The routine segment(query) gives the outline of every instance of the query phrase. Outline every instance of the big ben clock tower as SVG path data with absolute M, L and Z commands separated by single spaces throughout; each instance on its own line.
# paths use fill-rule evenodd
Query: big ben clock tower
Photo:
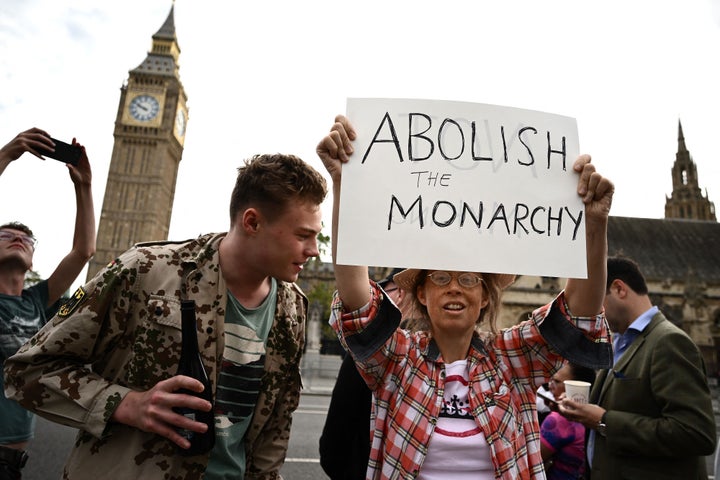
M 185 132 L 188 119 L 187 97 L 179 77 L 178 59 L 180 51 L 175 32 L 173 6 L 163 25 L 152 37 L 152 48 L 143 62 L 129 73 L 129 78 L 122 87 L 114 131 L 114 143 L 98 230 L 96 253 L 88 268 L 88 280 L 108 263 L 137 242 L 167 239 L 179 164 L 182 156 Z

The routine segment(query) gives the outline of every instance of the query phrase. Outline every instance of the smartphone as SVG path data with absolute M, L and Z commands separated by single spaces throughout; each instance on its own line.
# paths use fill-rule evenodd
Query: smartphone
M 81 147 L 69 144 L 53 138 L 50 139 L 55 143 L 55 148 L 54 153 L 44 148 L 39 148 L 38 151 L 41 155 L 75 166 L 78 162 L 82 153 Z
M 540 392 L 537 392 L 537 396 L 538 396 L 544 400 L 549 403 L 555 403 L 556 405 L 557 401 L 553 398 L 549 398 L 551 397 L 547 396 Z

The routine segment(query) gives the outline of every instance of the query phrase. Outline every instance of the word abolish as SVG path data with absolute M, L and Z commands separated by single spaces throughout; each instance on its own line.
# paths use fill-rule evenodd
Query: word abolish
M 408 125 L 408 136 L 403 142 L 406 148 L 404 152 L 394 124 L 387 111 L 363 155 L 362 163 L 365 163 L 374 147 L 378 144 L 388 143 L 394 145 L 394 150 L 401 163 L 406 158 L 411 161 L 416 162 L 430 159 L 435 153 L 436 147 L 441 159 L 448 161 L 457 160 L 464 156 L 476 162 L 492 162 L 496 160 L 491 156 L 485 156 L 478 153 L 481 149 L 479 143 L 477 122 L 473 120 L 469 122 L 469 132 L 466 132 L 468 120 L 443 119 L 438 126 L 431 116 L 423 113 L 407 113 Z M 547 168 L 550 170 L 553 156 L 559 156 L 562 170 L 566 170 L 566 136 L 557 139 L 553 138 L 549 130 L 544 133 L 544 142 L 538 142 L 534 137 L 540 134 L 537 129 L 531 126 L 523 126 L 513 133 L 507 133 L 504 125 L 500 125 L 499 134 L 502 147 L 502 160 L 505 164 L 511 161 L 523 166 L 533 166 L 536 162 L 536 156 L 545 157 Z M 514 158 L 510 158 L 509 147 L 517 139 L 522 146 Z M 492 151 L 492 139 L 489 125 L 484 122 L 488 144 L 487 150 Z M 543 144 L 540 152 L 537 143 Z M 556 141 L 560 146 L 553 145 Z
M 415 224 L 422 230 L 430 222 L 437 227 L 442 228 L 452 227 L 469 228 L 490 230 L 494 228 L 503 229 L 509 235 L 527 234 L 532 235 L 560 236 L 570 231 L 572 241 L 576 240 L 578 229 L 582 222 L 583 210 L 572 211 L 566 206 L 555 207 L 551 206 L 531 206 L 521 203 L 506 205 L 499 203 L 486 210 L 484 203 L 480 201 L 472 205 L 463 201 L 456 204 L 446 200 L 425 201 L 421 194 L 411 202 L 403 202 L 392 194 L 389 207 L 387 229 L 391 230 L 396 224 Z

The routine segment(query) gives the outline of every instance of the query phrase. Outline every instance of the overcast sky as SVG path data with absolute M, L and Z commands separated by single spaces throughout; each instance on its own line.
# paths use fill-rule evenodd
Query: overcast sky
M 181 49 L 180 76 L 188 95 L 190 114 L 170 230 L 172 240 L 228 229 L 228 204 L 237 166 L 254 153 L 277 152 L 297 154 L 325 173 L 313 150 L 318 140 L 328 131 L 335 114 L 344 112 L 346 97 L 391 97 L 454 100 L 511 106 L 566 115 L 577 118 L 581 151 L 591 154 L 598 169 L 617 184 L 612 215 L 663 218 L 665 198 L 672 190 L 670 171 L 677 151 L 677 123 L 682 120 L 687 145 L 697 165 L 701 186 L 720 208 L 720 148 L 717 142 L 720 106 L 720 69 L 716 66 L 720 44 L 720 0 L 487 1 L 367 0 L 363 2 L 274 0 L 257 2 L 176 0 L 175 11 L 176 32 Z M 20 131 L 36 126 L 67 142 L 74 136 L 87 147 L 93 169 L 96 218 L 100 215 L 113 141 L 113 130 L 122 84 L 151 48 L 151 37 L 165 21 L 172 0 L 0 0 L 0 142 L 6 143 Z M 9 166 L 0 180 L 0 223 L 17 218 L 31 226 L 39 238 L 34 267 L 47 277 L 71 245 L 75 209 L 73 189 L 64 166 L 53 160 L 43 162 L 28 154 Z M 325 204 L 325 223 L 329 226 L 330 203 Z

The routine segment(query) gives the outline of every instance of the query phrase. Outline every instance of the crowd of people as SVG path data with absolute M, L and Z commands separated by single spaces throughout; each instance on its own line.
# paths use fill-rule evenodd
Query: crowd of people
M 585 154 L 575 159 L 576 193 L 584 205 L 588 276 L 584 279 L 569 279 L 560 294 L 512 328 L 497 328 L 504 292 L 515 282 L 515 274 L 397 267 L 383 280 L 371 280 L 366 266 L 337 264 L 340 189 L 344 163 L 360 161 L 353 156 L 355 130 L 349 119 L 340 115 L 315 149 L 329 176 L 333 198 L 331 238 L 336 288 L 330 322 L 346 352 L 332 396 L 319 447 L 321 466 L 331 479 L 530 479 L 707 478 L 704 458 L 716 449 L 716 431 L 705 365 L 696 344 L 652 305 L 641 269 L 631 258 L 607 256 L 607 229 L 614 188 Z M 60 300 L 96 250 L 90 164 L 84 147 L 73 141 L 83 151 L 79 163 L 67 167 L 78 200 L 72 249 L 47 279 L 25 288 L 37 240 L 30 229 L 19 221 L 0 225 L 0 352 L 3 364 L 0 403 L 0 480 L 21 479 L 33 430 L 33 413 L 79 430 L 62 478 L 278 479 L 286 456 L 292 420 L 301 392 L 300 363 L 305 344 L 308 300 L 295 283 L 306 261 L 319 255 L 317 237 L 322 228 L 321 204 L 329 191 L 325 177 L 296 155 L 254 155 L 239 168 L 230 203 L 227 233 L 208 233 L 187 241 L 137 243 L 66 299 Z M 212 402 L 191 394 L 204 388 L 201 381 L 176 373 L 181 344 L 180 303 L 194 301 L 200 356 L 212 387 Z M 26 151 L 41 158 L 55 147 L 47 132 L 30 128 L 0 149 L 0 174 Z M 216 443 L 209 451 L 190 456 L 177 454 L 190 446 L 189 435 L 205 432 L 209 426 L 177 410 L 213 411 Z M 565 380 L 581 380 L 593 384 L 587 404 L 565 394 Z

